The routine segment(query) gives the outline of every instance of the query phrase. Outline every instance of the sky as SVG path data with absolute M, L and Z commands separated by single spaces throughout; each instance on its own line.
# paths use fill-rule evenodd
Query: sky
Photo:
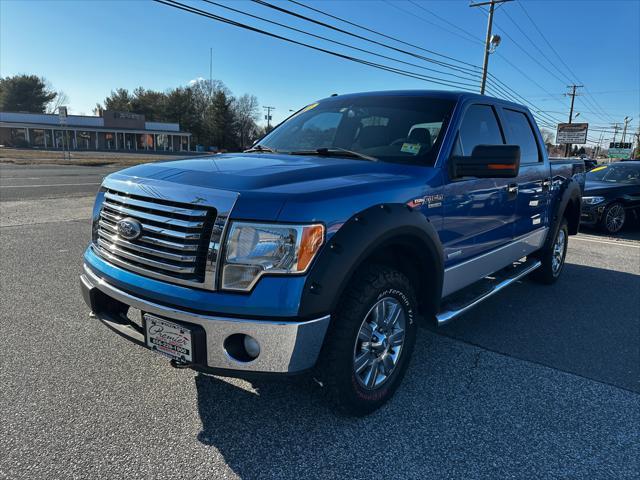
M 254 93 L 262 106 L 274 106 L 273 119 L 276 123 L 303 106 L 334 93 L 399 89 L 460 89 L 384 71 L 188 13 L 150 0 L 0 0 L 0 76 L 27 73 L 45 77 L 55 89 L 67 93 L 71 114 L 92 114 L 93 108 L 116 88 L 164 90 L 187 84 L 196 78 L 208 78 L 210 53 L 213 48 L 213 78 L 222 80 L 235 95 Z M 569 104 L 567 84 L 583 84 L 575 101 L 576 121 L 588 121 L 592 140 L 612 138 L 611 124 L 632 117 L 629 128 L 636 132 L 640 124 L 640 0 L 515 0 L 496 7 L 493 31 L 503 38 L 495 53 L 490 56 L 489 72 L 532 104 L 548 122 L 567 121 Z M 465 68 L 481 65 L 487 24 L 486 8 L 470 8 L 468 0 L 299 0 L 309 6 L 455 60 L 413 49 L 416 53 Z M 452 77 L 461 71 L 449 69 L 312 24 L 248 0 L 216 0 L 224 5 L 418 66 L 412 66 L 353 50 L 198 1 L 179 0 L 212 13 L 324 48 L 404 70 L 470 84 L 467 88 L 477 90 L 479 81 Z M 279 6 L 402 49 L 411 48 L 283 0 L 267 0 Z M 442 70 L 445 74 L 426 71 L 424 67 Z

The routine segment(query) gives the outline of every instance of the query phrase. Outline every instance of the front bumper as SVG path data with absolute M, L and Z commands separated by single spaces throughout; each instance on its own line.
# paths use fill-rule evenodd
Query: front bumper
M 131 341 L 142 346 L 146 346 L 143 328 L 127 318 L 127 311 L 132 308 L 180 323 L 195 331 L 200 332 L 194 345 L 194 363 L 188 366 L 196 369 L 235 376 L 247 373 L 296 374 L 312 368 L 316 363 L 330 320 L 329 315 L 320 318 L 302 322 L 244 319 L 204 315 L 155 303 L 135 296 L 111 285 L 95 273 L 85 264 L 83 273 L 80 278 L 83 298 L 96 317 L 110 328 Z M 224 347 L 224 341 L 233 334 L 246 334 L 256 339 L 260 345 L 260 353 L 258 357 L 248 362 L 237 360 L 228 354 Z
M 581 215 L 580 221 L 582 225 L 593 226 L 598 225 L 600 222 L 606 206 L 605 202 L 594 205 L 582 204 Z

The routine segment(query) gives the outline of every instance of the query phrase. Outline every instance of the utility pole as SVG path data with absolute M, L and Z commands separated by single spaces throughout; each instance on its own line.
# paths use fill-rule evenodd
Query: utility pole
M 574 84 L 567 87 L 572 89 L 571 93 L 565 94 L 571 97 L 571 102 L 569 115 L 569 119 L 568 123 L 571 124 L 573 119 L 574 104 L 576 93 L 577 88 L 582 88 L 584 85 L 576 85 Z M 572 144 L 566 144 L 565 151 L 565 157 L 569 156 Z
M 487 29 L 485 44 L 483 66 L 482 79 L 481 83 L 480 94 L 484 95 L 485 91 L 488 68 L 489 55 L 493 52 L 500 42 L 500 36 L 492 36 L 492 31 L 493 17 L 495 9 L 495 5 L 507 2 L 513 0 L 490 0 L 483 2 L 470 4 L 469 7 L 479 7 L 489 5 L 489 9 Z
M 620 124 L 616 122 L 617 123 L 613 123 L 612 126 L 614 128 L 614 132 L 613 143 L 615 143 L 617 138 L 617 134 L 619 129 L 619 126 Z
M 596 147 L 594 151 L 594 160 L 597 160 L 597 157 L 599 153 L 604 134 L 604 131 L 601 131 L 599 139 Z
M 630 122 L 631 122 L 632 118 L 629 118 L 627 115 L 624 120 L 624 124 L 622 138 L 622 143 L 625 143 L 626 137 L 627 127 Z
M 267 112 L 267 114 L 265 116 L 265 120 L 267 120 L 267 129 L 270 130 L 271 128 L 271 122 L 272 118 L 271 113 L 272 110 L 275 110 L 275 107 L 269 106 L 265 106 L 263 107 Z
M 209 71 L 210 69 L 209 84 L 209 92 L 211 98 L 213 93 L 212 73 L 212 47 L 210 47 L 210 66 Z

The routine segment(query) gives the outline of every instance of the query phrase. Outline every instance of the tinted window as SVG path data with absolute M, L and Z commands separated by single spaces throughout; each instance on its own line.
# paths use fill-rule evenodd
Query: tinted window
M 521 149 L 521 164 L 536 163 L 540 161 L 539 152 L 533 131 L 527 117 L 524 113 L 512 110 L 505 109 L 505 131 L 508 144 L 515 145 L 519 145 Z
M 443 127 L 454 106 L 454 101 L 442 99 L 416 96 L 403 96 L 363 95 L 355 96 L 335 97 L 310 105 L 289 119 L 264 138 L 259 143 L 280 153 L 312 152 L 320 148 L 346 149 L 375 157 L 382 161 L 428 164 L 434 164 L 443 135 Z
M 476 145 L 490 145 L 503 144 L 503 138 L 494 112 L 492 107 L 485 105 L 471 105 L 466 112 L 459 131 L 458 141 L 453 154 L 467 156 L 471 155 Z
M 636 165 L 623 165 L 620 164 L 616 165 L 600 166 L 587 173 L 586 179 L 592 181 L 597 181 L 614 183 L 635 184 L 640 183 L 640 166 Z

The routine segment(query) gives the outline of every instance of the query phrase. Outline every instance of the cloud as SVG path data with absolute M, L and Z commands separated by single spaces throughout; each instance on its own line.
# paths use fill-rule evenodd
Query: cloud
M 197 77 L 197 78 L 190 80 L 188 83 L 189 86 L 192 86 L 204 81 L 207 81 L 202 77 Z

